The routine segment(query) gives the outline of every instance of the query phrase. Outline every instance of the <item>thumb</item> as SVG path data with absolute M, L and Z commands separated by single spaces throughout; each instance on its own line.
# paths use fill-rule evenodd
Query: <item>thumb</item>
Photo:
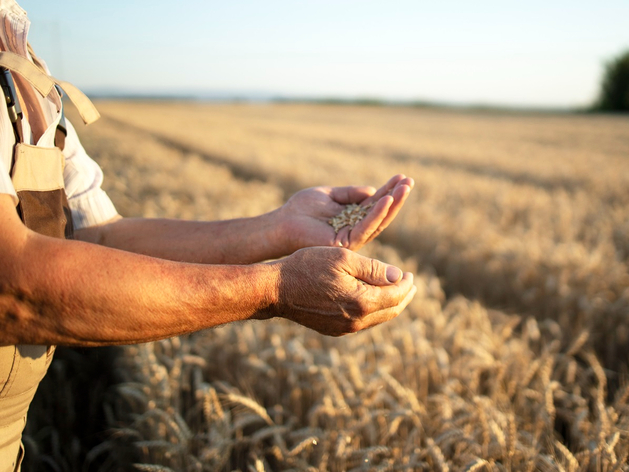
M 382 262 L 375 259 L 371 259 L 366 257 L 361 259 L 361 263 L 356 266 L 357 270 L 354 277 L 369 284 L 378 286 L 394 284 L 398 282 L 402 277 L 403 273 L 399 268 Z

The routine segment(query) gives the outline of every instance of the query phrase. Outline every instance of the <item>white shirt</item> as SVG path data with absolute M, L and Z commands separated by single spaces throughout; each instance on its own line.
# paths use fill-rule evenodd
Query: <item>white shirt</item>
M 103 178 L 102 170 L 85 152 L 71 123 L 66 119 L 67 135 L 63 152 L 66 161 L 64 172 L 65 188 L 72 214 L 74 228 L 78 229 L 99 224 L 111 219 L 118 214 L 108 195 L 101 189 Z M 27 36 L 30 25 L 26 12 L 13 0 L 0 0 L 0 50 L 9 51 L 31 59 L 27 51 Z M 0 179 L 0 193 L 11 195 L 17 205 L 18 200 L 9 175 L 15 138 L 12 125 L 8 114 L 4 97 L 0 92 Z M 43 97 L 35 91 L 46 121 L 46 130 L 35 144 L 30 128 L 27 120 L 22 120 L 24 139 L 26 143 L 44 147 L 53 147 L 55 131 L 61 116 L 62 104 L 55 90 L 47 97 Z

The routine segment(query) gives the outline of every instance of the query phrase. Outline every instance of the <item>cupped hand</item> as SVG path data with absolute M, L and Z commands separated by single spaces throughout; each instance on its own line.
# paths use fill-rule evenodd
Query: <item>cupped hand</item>
M 399 212 L 414 185 L 414 180 L 402 174 L 394 175 L 385 185 L 377 189 L 367 186 L 327 187 L 316 187 L 303 190 L 292 196 L 280 210 L 282 217 L 281 232 L 291 252 L 304 247 L 321 246 L 331 246 L 344 247 L 355 251 L 373 239 L 387 227 Z M 352 228 L 348 226 L 341 228 L 337 234 L 328 221 L 343 211 L 346 205 L 354 203 L 363 206 L 373 204 L 365 217 Z
M 278 298 L 270 315 L 284 317 L 326 335 L 338 336 L 359 331 L 387 321 L 399 315 L 412 299 L 416 291 L 411 273 L 403 273 L 399 268 L 362 256 L 343 248 L 316 247 L 303 249 L 282 260 L 274 262 L 279 271 Z

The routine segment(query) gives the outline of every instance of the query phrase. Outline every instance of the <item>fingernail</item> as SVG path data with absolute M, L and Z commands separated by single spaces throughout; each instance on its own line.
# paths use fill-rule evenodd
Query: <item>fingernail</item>
M 393 266 L 389 266 L 386 271 L 386 275 L 388 282 L 393 283 L 397 282 L 400 279 L 402 275 L 402 271 L 398 268 Z

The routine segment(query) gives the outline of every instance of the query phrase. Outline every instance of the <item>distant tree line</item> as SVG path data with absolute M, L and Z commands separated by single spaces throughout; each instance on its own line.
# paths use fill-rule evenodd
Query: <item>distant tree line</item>
M 621 112 L 629 112 L 629 50 L 607 63 L 603 78 L 599 97 L 594 107 L 596 111 Z

